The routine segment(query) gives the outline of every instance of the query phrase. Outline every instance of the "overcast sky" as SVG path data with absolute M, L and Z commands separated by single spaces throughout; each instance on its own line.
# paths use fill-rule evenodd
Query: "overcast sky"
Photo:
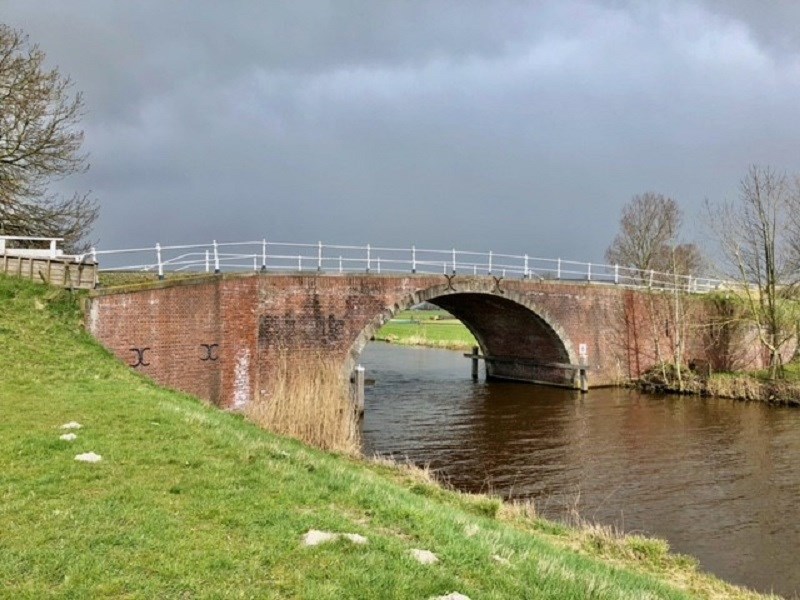
M 90 153 L 91 171 L 61 183 L 65 190 L 92 190 L 103 208 L 94 234 L 101 247 L 269 238 L 276 240 L 475 249 L 597 261 L 616 232 L 620 209 L 634 194 L 652 190 L 675 197 L 687 214 L 686 238 L 698 237 L 703 200 L 735 198 L 737 183 L 752 162 L 792 172 L 800 168 L 800 3 L 747 1 L 547 2 L 479 1 L 212 1 L 0 0 L 1 21 L 26 31 L 85 95 L 85 149 Z

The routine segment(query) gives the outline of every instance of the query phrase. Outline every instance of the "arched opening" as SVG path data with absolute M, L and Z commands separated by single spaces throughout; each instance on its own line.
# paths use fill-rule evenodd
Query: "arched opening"
M 476 339 L 486 366 L 486 379 L 520 381 L 569 387 L 576 386 L 576 372 L 568 366 L 577 362 L 572 345 L 567 337 L 545 312 L 533 304 L 530 298 L 507 292 L 497 293 L 479 288 L 456 292 L 451 286 L 437 286 L 409 296 L 377 316 L 359 335 L 350 350 L 348 369 L 356 365 L 361 352 L 379 329 L 400 311 L 427 301 L 442 308 L 464 324 Z M 465 374 L 469 371 L 465 359 Z
M 488 379 L 503 379 L 571 386 L 574 379 L 574 373 L 560 366 L 571 363 L 567 347 L 559 335 L 547 321 L 527 306 L 503 296 L 483 293 L 453 293 L 432 298 L 430 302 L 444 309 L 461 321 L 472 332 L 479 344 L 486 361 L 486 374 Z

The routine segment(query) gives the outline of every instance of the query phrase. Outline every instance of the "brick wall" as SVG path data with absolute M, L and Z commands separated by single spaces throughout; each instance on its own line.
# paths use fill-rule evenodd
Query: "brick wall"
M 133 368 L 170 387 L 189 392 L 224 407 L 238 409 L 267 389 L 280 360 L 322 355 L 350 370 L 373 333 L 398 310 L 426 300 L 441 305 L 466 323 L 488 355 L 505 359 L 486 366 L 490 377 L 533 379 L 570 385 L 573 375 L 562 370 L 528 366 L 530 362 L 578 363 L 582 345 L 587 351 L 590 386 L 612 385 L 638 376 L 659 358 L 669 358 L 676 330 L 670 297 L 596 284 L 536 281 L 505 281 L 482 277 L 367 275 L 303 275 L 251 274 L 200 277 L 196 279 L 152 283 L 93 292 L 87 311 L 87 327 L 103 344 Z M 709 341 L 707 328 L 691 328 L 685 358 L 705 358 L 721 349 Z M 687 297 L 685 305 L 696 320 L 709 321 L 714 307 L 697 297 Z M 763 358 L 745 338 L 723 352 L 730 355 L 735 347 L 754 366 Z

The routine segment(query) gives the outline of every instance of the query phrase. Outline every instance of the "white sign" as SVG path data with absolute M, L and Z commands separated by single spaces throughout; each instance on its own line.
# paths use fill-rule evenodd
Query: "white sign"
M 583 343 L 579 344 L 579 355 L 584 359 L 588 357 L 588 349 L 587 344 Z

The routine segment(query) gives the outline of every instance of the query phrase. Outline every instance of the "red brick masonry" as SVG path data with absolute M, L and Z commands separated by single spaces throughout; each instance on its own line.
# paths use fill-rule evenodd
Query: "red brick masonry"
M 489 377 L 533 380 L 571 386 L 575 373 L 545 366 L 541 363 L 579 363 L 584 348 L 591 387 L 617 384 L 638 376 L 659 359 L 669 358 L 677 333 L 673 296 L 586 282 L 504 280 L 494 277 L 360 274 L 356 275 L 258 274 L 207 276 L 93 291 L 86 312 L 87 327 L 97 339 L 123 361 L 162 384 L 191 393 L 226 408 L 239 409 L 267 387 L 278 356 L 325 353 L 350 370 L 373 333 L 397 311 L 426 300 L 442 306 L 464 322 L 478 339 L 484 354 L 501 359 L 486 366 Z M 751 343 L 733 342 L 710 326 L 715 314 L 712 304 L 697 296 L 686 296 L 681 308 L 695 325 L 685 328 L 686 356 L 718 364 L 737 360 L 759 365 L 763 359 Z M 469 377 L 469 366 L 465 358 L 465 377 Z

